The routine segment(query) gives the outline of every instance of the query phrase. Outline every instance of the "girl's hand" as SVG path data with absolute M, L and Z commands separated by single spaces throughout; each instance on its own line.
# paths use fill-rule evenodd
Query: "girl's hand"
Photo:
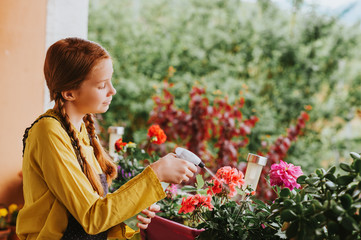
M 158 177 L 159 181 L 163 182 L 179 184 L 183 181 L 187 181 L 193 176 L 196 171 L 197 173 L 197 168 L 194 164 L 182 159 L 176 157 L 175 153 L 170 153 L 150 165 Z
M 155 213 L 159 211 L 160 209 L 160 207 L 158 205 L 154 204 L 147 209 L 146 209 L 141 212 L 142 213 L 148 217 L 145 217 L 139 214 L 137 217 L 137 218 L 139 221 L 139 223 L 137 223 L 138 228 L 143 229 L 147 229 L 147 228 L 151 221 L 151 218 L 155 217 Z

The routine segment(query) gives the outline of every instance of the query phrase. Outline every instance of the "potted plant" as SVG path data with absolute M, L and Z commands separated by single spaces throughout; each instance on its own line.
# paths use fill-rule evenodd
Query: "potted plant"
M 8 217 L 8 212 L 7 208 L 3 207 L 4 208 L 0 208 L 0 240 L 7 240 L 8 237 L 10 233 L 10 228 L 8 226 L 7 215 Z
M 171 184 L 165 189 L 166 197 L 157 203 L 161 207 L 161 211 L 154 217 L 146 230 L 141 230 L 142 239 L 153 240 L 166 240 L 170 239 L 175 240 L 191 240 L 196 238 L 205 229 L 199 229 L 189 226 L 185 224 L 186 219 L 182 215 L 178 214 L 183 195 L 187 193 L 177 188 L 177 185 Z M 183 190 L 188 188 L 184 187 Z M 163 234 L 158 234 L 161 232 Z M 183 194 L 179 194 L 182 192 Z
M 16 204 L 11 204 L 8 208 L 9 212 L 8 217 L 9 227 L 11 231 L 9 236 L 8 239 L 9 240 L 19 240 L 19 239 L 16 233 L 16 222 L 19 210 L 20 210 L 18 205 Z
M 360 214 L 361 202 L 361 161 L 360 154 L 352 152 L 350 154 L 353 160 L 352 164 L 341 163 L 338 169 L 334 166 L 327 170 L 319 169 L 307 176 L 303 175 L 297 179 L 297 182 L 303 186 L 299 191 L 291 191 L 286 188 L 281 191 L 278 198 L 274 202 L 271 207 L 273 213 L 268 217 L 272 220 L 281 217 L 288 238 L 301 240 L 304 239 L 310 240 L 317 239 L 342 239 L 349 240 L 361 239 L 361 218 Z
M 183 198 L 179 214 L 188 219 L 189 225 L 203 230 L 197 239 L 295 239 L 299 240 L 328 239 L 361 239 L 361 218 L 359 214 L 361 206 L 361 159 L 359 154 L 351 153 L 353 160 L 351 164 L 341 163 L 338 168 L 334 166 L 327 170 L 317 168 L 314 173 L 303 175 L 300 168 L 282 161 L 278 164 L 273 164 L 267 178 L 268 182 L 276 193 L 276 199 L 271 202 L 264 202 L 259 200 L 252 190 L 247 187 L 243 190 L 243 174 L 234 168 L 224 167 L 218 170 L 214 178 L 208 182 L 204 182 L 201 176 L 197 177 L 196 187 L 190 189 L 194 194 Z

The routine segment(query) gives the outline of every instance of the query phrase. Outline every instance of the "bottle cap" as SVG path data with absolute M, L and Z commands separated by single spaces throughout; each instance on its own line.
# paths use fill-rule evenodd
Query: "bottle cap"
M 267 164 L 267 158 L 265 157 L 250 153 L 249 153 L 247 157 L 247 162 L 257 163 L 258 164 L 264 166 Z
M 110 133 L 122 135 L 124 134 L 124 127 L 114 126 L 110 126 L 108 129 L 108 133 L 112 134 Z

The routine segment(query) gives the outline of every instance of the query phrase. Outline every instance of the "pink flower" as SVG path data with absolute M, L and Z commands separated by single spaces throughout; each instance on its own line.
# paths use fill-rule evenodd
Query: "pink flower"
M 300 186 L 296 181 L 299 176 L 303 175 L 303 173 L 300 167 L 301 166 L 294 166 L 293 164 L 289 164 L 281 160 L 279 164 L 274 164 L 271 166 L 270 175 L 270 182 L 271 186 L 277 185 L 277 186 L 290 188 L 289 189 L 291 190 L 295 188 L 299 188 Z
M 177 185 L 175 184 L 170 184 L 165 190 L 166 196 L 167 198 L 171 198 L 171 199 L 175 197 L 177 194 Z
M 184 197 L 182 200 L 181 207 L 179 211 L 179 213 L 189 213 L 199 209 L 202 207 L 206 207 L 211 210 L 215 207 L 211 204 L 211 197 L 210 195 L 204 196 L 199 194 L 195 194 L 197 195 L 186 197 L 188 198 Z
M 215 194 L 222 193 L 223 190 L 230 193 L 228 193 L 228 197 L 234 197 L 237 193 L 236 187 L 241 188 L 241 187 L 244 183 L 244 176 L 242 172 L 235 168 L 233 168 L 229 166 L 226 166 L 219 169 L 218 170 L 215 177 L 212 178 L 213 183 L 214 185 L 208 189 L 207 194 Z

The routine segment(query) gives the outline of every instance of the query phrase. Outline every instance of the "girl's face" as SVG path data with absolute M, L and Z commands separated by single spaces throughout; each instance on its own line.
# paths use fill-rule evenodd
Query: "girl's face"
M 113 67 L 111 59 L 107 58 L 108 59 L 101 59 L 92 69 L 86 77 L 79 89 L 75 90 L 76 97 L 73 103 L 79 113 L 85 114 L 90 113 L 103 113 L 107 111 L 111 102 L 113 96 L 116 92 L 113 86 L 111 81 L 113 72 Z

